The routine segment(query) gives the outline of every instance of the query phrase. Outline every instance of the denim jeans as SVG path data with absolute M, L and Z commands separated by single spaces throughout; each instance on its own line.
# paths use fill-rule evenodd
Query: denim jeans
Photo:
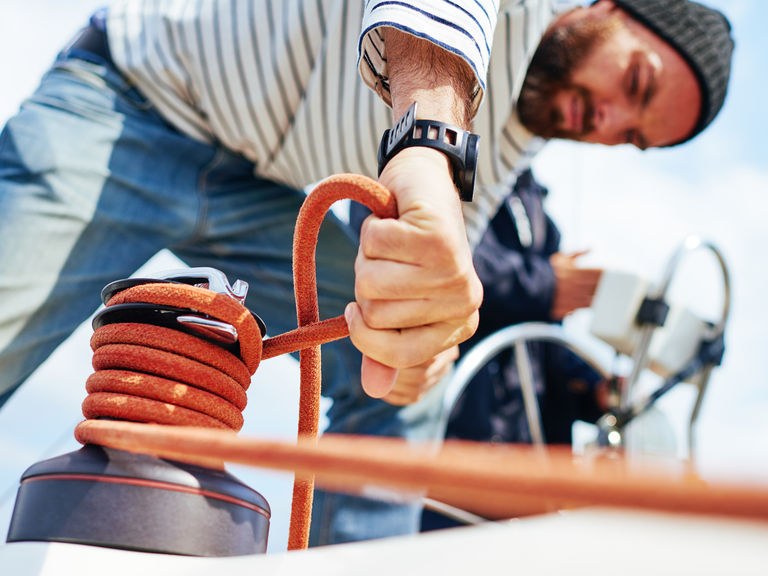
M 292 235 L 304 192 L 256 176 L 256 165 L 228 150 L 187 137 L 170 126 L 131 84 L 107 63 L 64 51 L 0 136 L 0 406 L 76 327 L 98 308 L 101 288 L 111 281 L 127 277 L 161 249 L 169 249 L 190 266 L 211 266 L 222 270 L 230 280 L 241 279 L 249 282 L 248 306 L 263 318 L 272 336 L 296 327 L 292 274 Z M 333 400 L 329 413 L 329 432 L 427 438 L 436 432 L 438 397 L 403 409 L 367 397 L 360 389 L 360 355 L 346 338 L 322 347 L 323 394 Z M 413 501 L 397 504 L 317 491 L 311 543 L 316 545 L 414 532 L 420 507 Z M 320 317 L 338 316 L 354 297 L 353 264 L 357 249 L 355 234 L 330 213 L 321 229 L 317 254 Z

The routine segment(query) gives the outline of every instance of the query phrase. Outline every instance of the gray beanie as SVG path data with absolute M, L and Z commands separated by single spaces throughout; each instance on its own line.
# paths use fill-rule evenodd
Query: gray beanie
M 688 0 L 614 0 L 614 3 L 667 42 L 680 54 L 693 70 L 700 85 L 702 96 L 702 109 L 696 125 L 690 134 L 677 144 L 689 140 L 706 128 L 719 112 L 725 100 L 731 68 L 731 59 L 734 43 L 730 33 L 731 27 L 725 16 L 718 11 Z

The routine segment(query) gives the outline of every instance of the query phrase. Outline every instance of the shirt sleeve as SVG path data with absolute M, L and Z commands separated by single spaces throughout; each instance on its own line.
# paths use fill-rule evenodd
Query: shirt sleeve
M 498 0 L 368 0 L 364 11 L 361 34 L 358 46 L 358 68 L 365 83 L 379 95 L 387 105 L 391 106 L 385 46 L 379 28 L 383 26 L 390 26 L 427 40 L 463 58 L 474 72 L 476 80 L 475 97 L 473 103 L 473 114 L 477 111 L 484 95 L 493 35 L 497 20 Z

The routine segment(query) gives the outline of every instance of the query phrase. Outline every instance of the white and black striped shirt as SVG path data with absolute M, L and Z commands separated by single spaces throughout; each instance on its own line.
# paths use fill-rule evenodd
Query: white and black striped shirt
M 483 101 L 473 121 L 473 130 L 482 137 L 475 201 L 464 206 L 470 243 L 474 246 L 508 190 L 513 174 L 527 165 L 538 141 L 518 123 L 513 107 L 530 58 L 555 9 L 552 0 L 500 0 L 469 0 L 222 0 L 112 0 L 106 25 L 113 61 L 175 127 L 194 138 L 221 145 L 243 154 L 257 165 L 258 174 L 301 188 L 334 173 L 353 172 L 376 177 L 376 152 L 382 132 L 391 126 L 385 51 L 377 29 L 386 24 L 429 39 L 463 57 L 475 72 Z

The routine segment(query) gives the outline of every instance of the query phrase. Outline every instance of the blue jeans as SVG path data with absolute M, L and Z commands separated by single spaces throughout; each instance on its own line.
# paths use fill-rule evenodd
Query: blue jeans
M 256 165 L 223 148 L 193 140 L 172 128 L 128 81 L 107 63 L 64 51 L 0 136 L 0 405 L 99 305 L 101 287 L 114 280 L 127 277 L 161 249 L 169 249 L 190 266 L 211 266 L 222 270 L 232 282 L 239 278 L 250 283 L 247 305 L 262 317 L 271 336 L 296 328 L 296 317 L 292 278 L 292 238 L 297 213 L 304 198 L 304 192 L 255 176 Z M 328 432 L 425 438 L 436 433 L 437 398 L 403 409 L 367 397 L 360 389 L 360 355 L 347 338 L 322 347 L 323 394 L 332 399 Z M 397 505 L 317 491 L 311 541 L 315 545 L 415 532 L 419 507 L 412 502 Z M 322 317 L 338 316 L 354 297 L 353 264 L 357 249 L 356 237 L 343 222 L 329 214 L 321 230 L 317 255 L 320 312 Z

